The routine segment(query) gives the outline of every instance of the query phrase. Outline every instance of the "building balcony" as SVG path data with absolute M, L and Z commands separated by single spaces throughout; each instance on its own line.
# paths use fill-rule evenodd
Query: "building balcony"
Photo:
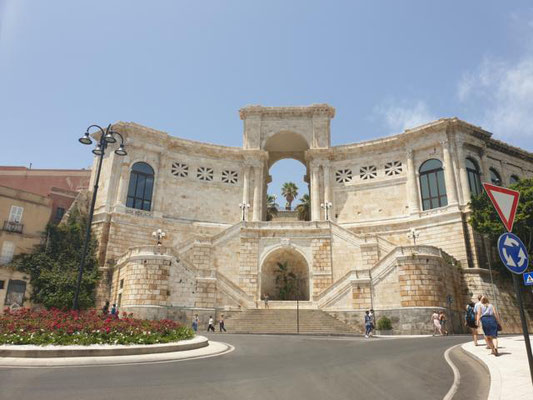
M 16 233 L 20 233 L 20 235 L 23 231 L 23 224 L 11 221 L 4 221 L 3 230 L 9 232 Z

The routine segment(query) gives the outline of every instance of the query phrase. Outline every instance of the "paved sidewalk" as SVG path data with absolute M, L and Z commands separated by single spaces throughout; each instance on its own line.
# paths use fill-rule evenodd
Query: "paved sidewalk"
M 525 344 L 523 336 L 508 336 L 498 338 L 498 348 L 500 355 L 496 357 L 490 354 L 490 350 L 486 348 L 485 341 L 482 339 L 478 341 L 478 347 L 474 346 L 473 341 L 463 344 L 462 348 L 483 362 L 488 368 L 490 372 L 491 382 L 490 387 L 489 400 L 529 400 L 533 399 L 533 384 L 531 381 L 527 357 Z

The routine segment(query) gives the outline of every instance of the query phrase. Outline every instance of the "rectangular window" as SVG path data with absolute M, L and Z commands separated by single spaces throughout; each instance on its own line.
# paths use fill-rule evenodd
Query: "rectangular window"
M 16 247 L 14 243 L 9 241 L 4 241 L 2 247 L 0 255 L 0 265 L 7 264 L 12 261 Z
M 121 279 L 120 282 L 119 288 L 122 289 L 123 289 L 124 285 L 124 279 Z
M 3 290 L 4 288 L 5 281 L 4 280 L 0 280 L 0 290 Z
M 122 294 L 121 292 L 118 296 L 118 301 L 117 305 L 120 310 L 121 305 L 122 295 Z
M 26 289 L 26 282 L 21 280 L 10 280 L 8 284 L 8 288 L 5 301 L 5 305 L 8 306 L 15 304 L 22 306 L 24 301 L 24 296 Z
M 23 209 L 24 211 L 23 207 L 17 206 L 12 205 L 10 211 L 9 218 L 9 222 L 17 223 L 21 223 L 22 221 Z
M 65 213 L 65 209 L 61 207 L 58 207 L 56 210 L 56 214 L 55 219 L 58 221 L 60 221 L 63 217 Z

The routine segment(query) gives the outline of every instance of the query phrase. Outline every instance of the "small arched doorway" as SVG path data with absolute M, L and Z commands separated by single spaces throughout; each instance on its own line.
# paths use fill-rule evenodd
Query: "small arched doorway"
M 308 302 L 309 298 L 309 269 L 308 264 L 304 256 L 294 248 L 284 247 L 273 251 L 264 260 L 261 267 L 261 298 L 268 294 L 270 300 L 285 301 L 303 300 Z

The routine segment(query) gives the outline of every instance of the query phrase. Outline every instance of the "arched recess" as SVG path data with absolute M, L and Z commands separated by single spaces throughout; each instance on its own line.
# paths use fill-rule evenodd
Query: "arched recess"
M 268 294 L 270 300 L 287 301 L 302 300 L 306 301 L 309 300 L 310 287 L 309 274 L 309 266 L 305 257 L 298 251 L 291 247 L 281 247 L 269 253 L 264 259 L 261 265 L 261 291 L 260 295 L 262 299 Z M 285 272 L 280 268 L 280 264 L 286 266 Z
M 268 153 L 268 163 L 269 173 L 266 178 L 267 195 L 277 195 L 277 200 L 280 210 L 285 210 L 285 200 L 281 195 L 281 186 L 286 182 L 294 182 L 298 187 L 298 196 L 292 204 L 293 211 L 300 202 L 299 200 L 306 194 L 309 195 L 309 174 L 305 158 L 305 152 L 309 149 L 309 145 L 306 139 L 301 135 L 295 132 L 289 131 L 281 131 L 269 137 L 264 144 L 264 148 Z M 282 161 L 288 159 L 297 161 L 303 165 L 303 169 L 298 167 L 300 164 Z M 268 209 L 266 220 L 269 220 L 268 215 Z M 277 164 L 275 168 L 273 164 Z

